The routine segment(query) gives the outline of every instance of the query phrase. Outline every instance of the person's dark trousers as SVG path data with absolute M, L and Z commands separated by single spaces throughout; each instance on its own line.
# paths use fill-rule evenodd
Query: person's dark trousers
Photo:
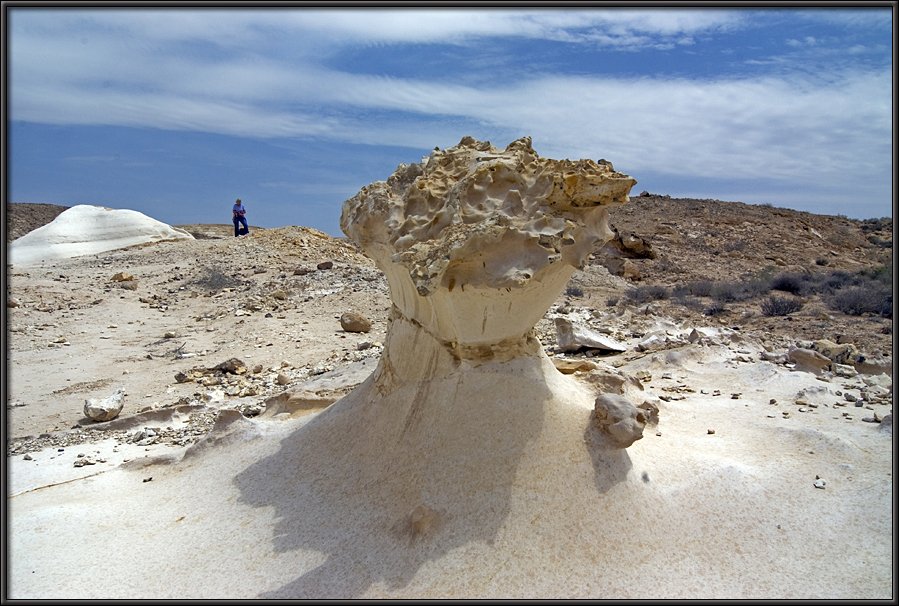
M 232 218 L 233 222 L 235 231 L 235 237 L 239 236 L 242 231 L 238 228 L 240 223 L 243 227 L 243 233 L 248 234 L 249 232 L 248 224 L 246 218 L 242 216 Z

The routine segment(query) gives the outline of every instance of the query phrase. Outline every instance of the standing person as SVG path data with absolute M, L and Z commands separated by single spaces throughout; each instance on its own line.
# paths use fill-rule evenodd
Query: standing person
M 235 232 L 235 237 L 249 233 L 248 223 L 245 216 L 246 214 L 246 210 L 242 203 L 241 199 L 238 198 L 233 206 L 232 213 L 233 211 L 233 221 Z M 242 229 L 238 228 L 239 224 L 243 226 Z

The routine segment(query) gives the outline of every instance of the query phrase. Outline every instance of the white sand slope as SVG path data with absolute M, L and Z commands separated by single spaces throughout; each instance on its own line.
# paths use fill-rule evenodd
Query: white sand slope
M 128 465 L 90 478 L 22 493 L 10 500 L 10 598 L 891 598 L 891 436 L 869 424 L 845 425 L 829 416 L 798 419 L 767 419 L 768 401 L 820 383 L 809 373 L 791 372 L 769 363 L 736 367 L 726 361 L 727 350 L 715 352 L 694 346 L 640 360 L 629 371 L 672 372 L 698 389 L 689 400 L 665 403 L 658 428 L 626 450 L 607 448 L 590 423 L 593 393 L 579 381 L 554 371 L 544 356 L 462 368 L 426 384 L 407 385 L 381 398 L 374 377 L 321 414 L 297 419 L 248 420 L 235 413 L 223 416 L 210 441 L 193 446 L 184 457 L 142 467 Z M 698 390 L 716 385 L 744 392 L 741 400 L 701 395 Z M 816 474 L 828 481 L 824 491 L 813 487 Z
M 13 241 L 8 247 L 9 263 L 20 265 L 32 264 L 48 260 L 68 258 L 92 254 L 146 243 L 178 239 L 193 239 L 191 235 L 185 231 L 168 225 L 134 210 L 109 208 L 91 205 L 76 205 L 59 214 L 55 220 Z

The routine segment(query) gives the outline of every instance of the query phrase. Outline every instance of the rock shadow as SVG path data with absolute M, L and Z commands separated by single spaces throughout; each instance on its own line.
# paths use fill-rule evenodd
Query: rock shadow
M 594 470 L 594 483 L 599 493 L 603 494 L 607 492 L 615 485 L 625 480 L 633 465 L 629 454 L 626 449 L 616 445 L 604 432 L 597 427 L 593 421 L 593 412 L 591 411 L 587 416 L 584 434 L 584 443 L 588 451 Z
M 241 501 L 256 507 L 275 509 L 276 522 L 271 540 L 275 552 L 309 551 L 309 563 L 322 553 L 326 560 L 284 586 L 257 596 L 265 599 L 353 598 L 377 591 L 377 584 L 390 591 L 407 586 L 422 566 L 470 543 L 492 544 L 510 511 L 512 487 L 525 449 L 540 433 L 546 407 L 553 398 L 538 364 L 516 362 L 466 370 L 438 379 L 409 384 L 387 395 L 379 393 L 374 374 L 359 387 L 283 440 L 277 452 L 251 465 L 235 477 Z M 487 386 L 501 383 L 505 386 L 501 396 Z

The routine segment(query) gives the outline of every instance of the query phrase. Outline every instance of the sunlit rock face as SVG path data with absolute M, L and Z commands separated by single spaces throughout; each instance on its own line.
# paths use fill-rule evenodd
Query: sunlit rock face
M 457 359 L 508 358 L 538 349 L 529 333 L 592 250 L 613 237 L 607 222 L 608 207 L 626 202 L 635 179 L 615 171 L 609 161 L 541 159 L 526 136 L 501 149 L 466 136 L 454 147 L 435 151 L 418 164 L 402 165 L 385 181 L 372 182 L 344 204 L 340 228 L 372 257 L 387 276 L 394 306 L 394 321 L 414 324 L 442 345 Z

